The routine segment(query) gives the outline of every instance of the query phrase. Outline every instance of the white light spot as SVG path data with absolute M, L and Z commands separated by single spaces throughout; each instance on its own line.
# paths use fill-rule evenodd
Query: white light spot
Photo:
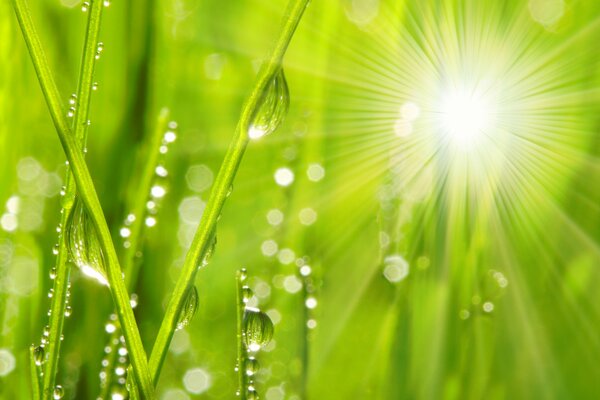
M 116 330 L 116 326 L 114 324 L 110 323 L 107 323 L 105 327 L 105 331 L 108 333 L 114 333 Z
M 299 292 L 302 288 L 302 282 L 294 275 L 290 275 L 286 277 L 285 277 L 283 282 L 283 286 L 286 291 L 293 294 Z
M 187 185 L 190 189 L 194 191 L 199 193 L 204 191 L 209 188 L 212 184 L 214 176 L 212 170 L 208 166 L 204 165 L 194 165 L 189 168 L 186 173 L 185 177 Z
M 194 196 L 184 198 L 178 208 L 179 217 L 183 221 L 190 224 L 197 224 L 201 217 L 204 211 L 206 204 L 200 197 Z
M 6 204 L 6 208 L 8 212 L 12 214 L 16 214 L 19 212 L 20 206 L 20 199 L 18 196 L 14 195 L 7 200 Z
M 489 105 L 484 96 L 476 90 L 465 88 L 454 88 L 444 93 L 440 107 L 440 126 L 442 133 L 447 140 L 459 150 L 469 150 L 475 147 L 485 136 L 487 131 L 490 127 L 492 120 L 492 113 Z
M 308 166 L 307 170 L 307 174 L 308 178 L 310 181 L 317 182 L 323 179 L 325 175 L 325 170 L 321 164 L 315 163 L 313 163 Z
M 392 255 L 385 258 L 384 263 L 385 266 L 383 272 L 384 277 L 389 281 L 393 283 L 399 282 L 407 277 L 409 272 L 409 264 L 402 256 L 398 255 Z
M 407 102 L 401 107 L 400 112 L 403 119 L 409 122 L 411 122 L 418 118 L 420 114 L 420 109 L 416 104 L 411 102 Z
M 281 314 L 278 310 L 274 309 L 269 309 L 271 310 L 267 310 L 266 313 L 269 317 L 273 323 L 275 325 L 279 324 L 281 320 Z
M 0 376 L 6 376 L 12 372 L 15 368 L 16 364 L 16 360 L 13 354 L 7 349 L 0 349 Z
M 151 188 L 151 195 L 155 198 L 161 198 L 166 194 L 166 190 L 162 186 L 156 185 Z
M 211 376 L 203 369 L 199 368 L 195 368 L 187 371 L 183 378 L 183 382 L 185 389 L 189 392 L 193 394 L 200 394 L 208 390 L 211 385 Z
M 283 222 L 284 216 L 283 212 L 281 210 L 277 209 L 272 209 L 267 212 L 267 213 L 266 217 L 269 224 L 275 226 L 279 225 Z
M 156 218 L 152 217 L 147 217 L 145 220 L 145 225 L 148 227 L 152 227 L 156 225 Z
M 167 170 L 164 166 L 160 165 L 158 165 L 155 169 L 156 176 L 157 175 L 161 177 L 165 177 L 168 175 L 168 171 Z
M 310 275 L 312 271 L 311 267 L 309 265 L 305 265 L 301 267 L 300 268 L 300 274 L 305 277 Z
M 278 259 L 280 263 L 286 265 L 291 263 L 296 259 L 294 251 L 288 248 L 284 248 L 279 251 L 278 255 Z
M 161 398 L 161 400 L 190 400 L 190 396 L 184 391 L 181 389 L 175 389 L 171 388 L 173 389 L 167 389 L 164 393 Z
M 167 131 L 164 136 L 164 139 L 166 143 L 171 143 L 175 141 L 176 140 L 176 136 L 175 132 L 171 131 Z
M 490 313 L 491 312 L 494 310 L 494 305 L 493 303 L 488 301 L 489 302 L 484 302 L 482 306 L 484 312 Z
M 307 308 L 312 309 L 316 308 L 317 304 L 317 300 L 313 297 L 310 297 L 306 299 L 305 304 Z
M 128 238 L 131 234 L 130 228 L 124 227 L 120 229 L 120 233 L 121 237 L 126 238 Z
M 565 5 L 564 0 L 529 0 L 529 10 L 533 19 L 539 23 L 547 27 L 555 24 L 561 19 L 565 11 Z
M 280 186 L 285 187 L 289 186 L 293 183 L 294 179 L 294 174 L 292 170 L 286 167 L 282 167 L 277 169 L 274 175 L 275 182 Z
M 299 216 L 300 222 L 304 225 L 311 225 L 316 222 L 317 218 L 317 214 L 315 210 L 311 208 L 304 208 L 299 212 Z
M 108 282 L 105 276 L 103 275 L 94 268 L 90 266 L 86 265 L 82 265 L 80 268 L 83 274 L 89 277 L 94 279 L 98 282 L 103 285 L 108 286 Z
M 277 243 L 273 240 L 265 240 L 261 245 L 261 250 L 262 254 L 269 257 L 273 256 L 277 253 L 278 249 L 278 247 Z
M 3 230 L 7 231 L 8 232 L 12 232 L 16 230 L 18 226 L 18 221 L 16 215 L 8 213 L 4 213 L 0 219 L 0 224 Z
M 251 140 L 257 140 L 261 138 L 265 135 L 265 131 L 263 129 L 253 126 L 252 126 L 249 128 L 248 135 Z

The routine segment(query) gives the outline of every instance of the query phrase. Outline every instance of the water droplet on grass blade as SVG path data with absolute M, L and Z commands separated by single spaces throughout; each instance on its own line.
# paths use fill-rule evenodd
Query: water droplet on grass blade
M 248 134 L 250 139 L 258 139 L 275 131 L 280 125 L 285 118 L 289 108 L 289 91 L 283 68 L 281 68 L 275 76 L 270 84 L 267 88 L 262 101 L 254 112 L 253 119 L 248 129 Z
M 245 365 L 246 375 L 248 376 L 252 376 L 260 369 L 259 364 L 255 357 L 248 357 L 250 358 L 246 359 Z
M 199 266 L 199 268 L 206 267 L 209 263 L 214 253 L 214 251 L 216 247 L 217 241 L 216 228 L 215 228 L 209 240 L 209 244 L 207 249 L 202 258 L 202 260 Z
M 256 390 L 252 388 L 251 390 L 249 387 L 247 394 L 247 400 L 255 400 L 259 399 L 259 398 L 258 394 Z
M 190 322 L 193 318 L 198 308 L 199 303 L 199 299 L 197 289 L 194 285 L 188 289 L 188 293 L 185 302 L 178 319 L 177 323 L 176 330 L 180 330 L 186 327 Z
M 269 343 L 273 336 L 274 330 L 273 323 L 267 314 L 257 309 L 251 308 L 246 308 L 243 319 L 246 345 L 249 351 L 254 352 L 258 351 L 261 348 Z
M 57 385 L 54 390 L 53 394 L 53 398 L 59 400 L 57 399 L 62 399 L 62 398 L 64 395 L 64 391 L 61 385 Z
M 243 286 L 242 288 L 242 292 L 243 302 L 246 303 L 251 299 L 254 294 L 252 290 L 247 286 Z
M 103 256 L 96 230 L 85 208 L 84 203 L 77 199 L 73 207 L 67 223 L 66 229 L 68 250 L 74 263 L 78 266 L 85 275 L 93 278 L 103 285 L 108 286 Z
M 45 359 L 45 352 L 44 347 L 40 346 L 36 346 L 34 350 L 34 359 L 35 363 L 37 366 L 41 366 Z

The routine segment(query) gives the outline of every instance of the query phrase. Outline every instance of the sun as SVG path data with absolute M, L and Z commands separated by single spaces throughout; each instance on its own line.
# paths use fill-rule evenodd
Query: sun
M 442 92 L 438 110 L 433 110 L 437 115 L 438 133 L 441 139 L 457 151 L 468 152 L 476 148 L 483 143 L 486 136 L 492 134 L 495 127 L 493 118 L 497 111 L 495 102 L 475 87 L 463 85 L 458 87 L 453 87 Z

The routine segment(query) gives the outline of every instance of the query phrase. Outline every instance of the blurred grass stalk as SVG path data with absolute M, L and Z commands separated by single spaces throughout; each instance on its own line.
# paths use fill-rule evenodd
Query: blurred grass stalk
M 129 226 L 130 232 L 128 239 L 130 245 L 126 249 L 122 264 L 128 290 L 133 293 L 137 283 L 139 264 L 135 262 L 136 255 L 141 249 L 145 224 L 145 217 L 147 213 L 147 200 L 156 175 L 155 171 L 158 164 L 163 135 L 167 128 L 170 112 L 168 108 L 163 108 L 160 112 L 155 126 L 148 140 L 146 148 L 147 152 L 139 186 L 138 186 L 135 197 L 130 208 L 130 213 L 135 217 Z M 120 324 L 116 324 L 116 329 L 110 336 L 107 346 L 111 349 L 107 355 L 108 364 L 105 368 L 107 375 L 99 397 L 103 399 L 109 399 L 114 375 L 113 368 L 119 356 L 117 349 L 122 332 Z
M 127 346 L 136 379 L 143 398 L 154 398 L 154 391 L 149 372 L 147 361 L 125 284 L 123 280 L 116 251 L 92 180 L 84 160 L 83 153 L 79 148 L 77 139 L 70 128 L 61 104 L 61 98 L 44 53 L 44 51 L 34 26 L 28 6 L 24 0 L 12 0 L 13 7 L 15 12 L 49 110 L 73 174 L 79 194 L 98 234 L 99 243 L 106 258 L 109 286 L 120 322 L 123 328 Z
M 310 0 L 290 0 L 283 21 L 279 36 L 273 48 L 261 67 L 252 91 L 244 104 L 234 135 L 220 168 L 198 228 L 184 262 L 183 267 L 175 287 L 151 354 L 149 363 L 154 385 L 158 382 L 160 371 L 168 350 L 172 338 L 177 326 L 177 320 L 183 308 L 189 288 L 193 283 L 199 264 L 210 250 L 219 217 L 224 204 L 230 193 L 237 170 L 242 159 L 249 140 L 248 133 L 273 81 L 281 72 L 283 58 L 296 29 Z

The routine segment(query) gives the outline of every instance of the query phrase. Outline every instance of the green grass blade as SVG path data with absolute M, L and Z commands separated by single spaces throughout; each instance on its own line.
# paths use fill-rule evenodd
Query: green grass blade
M 129 302 L 129 296 L 121 272 L 115 248 L 96 192 L 82 153 L 78 147 L 77 140 L 73 134 L 61 106 L 60 96 L 37 34 L 28 8 L 24 0 L 13 0 L 14 9 L 36 71 L 37 76 L 62 145 L 73 172 L 79 194 L 84 203 L 98 233 L 99 242 L 106 258 L 108 278 L 113 299 L 124 333 L 131 360 L 142 397 L 147 399 L 155 397 L 149 373 L 147 361 L 133 312 Z
M 250 95 L 244 104 L 234 137 L 231 142 L 217 176 L 198 229 L 188 252 L 181 272 L 173 292 L 150 357 L 150 368 L 154 383 L 156 384 L 171 340 L 176 327 L 177 320 L 185 301 L 185 296 L 189 287 L 193 283 L 198 267 L 198 260 L 201 260 L 210 248 L 217 221 L 226 200 L 229 195 L 234 178 L 248 143 L 248 131 L 253 119 L 265 96 L 269 86 L 281 68 L 281 63 L 293 35 L 310 0 L 291 0 L 288 7 L 279 36 L 270 54 L 262 66 L 257 78 L 256 83 Z
M 48 359 L 44 365 L 43 394 L 46 399 L 51 400 L 53 396 L 53 390 L 55 385 L 62 333 L 63 329 L 70 271 L 66 241 L 67 236 L 65 230 L 76 192 L 75 182 L 70 175 L 70 167 L 67 171 L 67 182 L 60 225 L 62 230 L 59 240 L 59 250 L 56 262 L 56 269 L 53 290 L 54 294 L 51 306 L 51 315 L 49 323 L 50 333 L 47 348 Z M 104 6 L 102 0 L 93 0 L 90 5 L 90 9 L 86 31 L 77 96 L 77 105 L 74 116 L 74 132 L 81 148 L 85 147 L 88 115 L 92 86 L 92 82 L 95 66 L 95 52 L 99 34 L 101 17 Z
M 32 397 L 33 400 L 41 400 L 40 384 L 39 375 L 39 369 L 35 359 L 35 346 L 31 345 L 29 350 L 30 368 L 31 383 Z

